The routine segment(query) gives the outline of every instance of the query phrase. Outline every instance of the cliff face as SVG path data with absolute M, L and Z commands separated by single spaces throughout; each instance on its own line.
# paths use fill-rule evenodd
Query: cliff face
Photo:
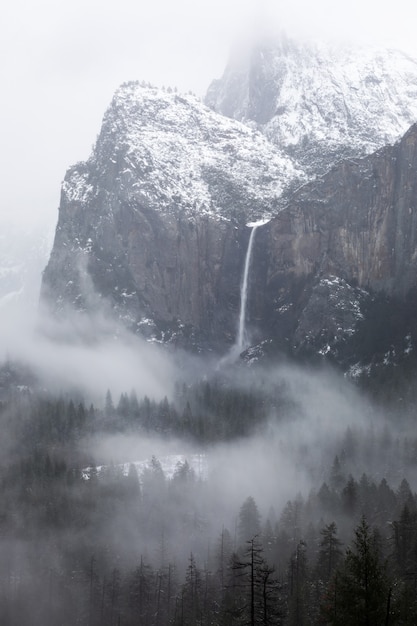
M 43 278 L 42 299 L 57 313 L 69 306 L 89 311 L 99 304 L 110 309 L 130 328 L 157 340 L 177 339 L 181 342 L 208 343 L 219 346 L 231 341 L 235 333 L 239 294 L 240 275 L 249 232 L 244 226 L 246 221 L 277 210 L 282 192 L 302 175 L 288 158 L 284 156 L 261 135 L 241 124 L 215 114 L 192 96 L 183 96 L 135 84 L 127 84 L 118 91 L 107 113 L 93 154 L 88 162 L 78 164 L 69 170 L 63 183 L 59 218 L 53 250 Z
M 306 185 L 295 194 L 288 206 L 264 228 L 263 254 L 259 249 L 254 259 L 254 282 L 264 285 L 265 300 L 254 303 L 253 317 L 267 322 L 262 325 L 262 337 L 274 336 L 282 342 L 290 343 L 292 350 L 311 350 L 325 354 L 339 350 L 348 351 L 358 328 L 366 322 L 366 312 L 377 293 L 394 302 L 405 302 L 417 285 L 417 183 L 415 175 L 417 164 L 417 126 L 413 126 L 399 143 L 360 160 L 343 162 L 319 179 Z M 403 328 L 403 339 L 407 334 L 407 328 Z
M 252 128 L 211 111 L 195 98 L 132 83 L 121 86 L 104 118 L 102 129 L 90 159 L 69 169 L 62 187 L 59 219 L 52 253 L 43 277 L 42 300 L 57 316 L 75 310 L 103 310 L 150 341 L 168 342 L 194 349 L 228 350 L 236 340 L 240 303 L 240 286 L 250 232 L 247 223 L 267 216 L 271 221 L 257 229 L 249 278 L 247 322 L 252 345 L 268 345 L 281 352 L 327 356 L 350 367 L 373 360 L 377 351 L 382 362 L 388 354 L 411 353 L 417 328 L 412 312 L 417 283 L 417 126 L 412 126 L 400 141 L 363 158 L 345 160 L 310 182 L 295 160 Z
M 399 143 L 362 160 L 343 162 L 320 179 L 303 187 L 294 197 L 288 207 L 275 218 L 271 230 L 271 275 L 284 271 L 297 275 L 315 272 L 319 269 L 322 273 L 336 274 L 355 283 L 364 288 L 384 291 L 390 295 L 404 295 L 416 282 L 416 270 L 417 182 L 415 174 L 417 163 L 417 126 L 413 126 Z

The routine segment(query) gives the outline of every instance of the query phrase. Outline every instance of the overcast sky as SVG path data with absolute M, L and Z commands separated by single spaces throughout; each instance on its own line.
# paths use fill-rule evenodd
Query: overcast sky
M 1 128 L 1 212 L 20 219 L 24 214 L 37 222 L 44 215 L 56 222 L 61 182 L 68 167 L 77 161 L 86 159 L 99 131 L 102 117 L 115 89 L 125 80 L 146 80 L 158 85 L 175 86 L 180 90 L 191 90 L 202 96 L 212 79 L 221 75 L 233 43 L 268 26 L 285 30 L 288 35 L 317 33 L 317 37 L 330 36 L 366 39 L 407 49 L 413 48 L 417 10 L 411 0 L 360 0 L 340 3 L 335 0 L 209 0 L 74 0 L 64 3 L 53 0 L 9 0 L 2 12 L 0 44 L 2 72 L 2 96 L 0 100 Z

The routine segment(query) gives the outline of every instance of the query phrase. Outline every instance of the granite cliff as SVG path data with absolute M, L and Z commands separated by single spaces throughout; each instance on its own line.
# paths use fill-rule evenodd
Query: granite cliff
M 253 348 L 246 353 L 249 358 L 268 350 L 330 358 L 352 371 L 375 361 L 392 361 L 412 352 L 417 329 L 411 313 L 416 285 L 417 241 L 416 205 L 417 127 L 413 125 L 399 141 L 363 157 L 359 156 L 387 142 L 414 117 L 412 98 L 417 84 L 413 61 L 402 58 L 408 69 L 401 63 L 397 74 L 383 63 L 384 90 L 380 75 L 362 82 L 361 90 L 368 88 L 368 108 L 381 107 L 380 95 L 391 88 L 392 104 L 402 88 L 404 95 L 402 107 L 386 112 L 386 124 L 379 117 L 362 119 L 367 134 L 359 132 L 360 106 L 354 114 L 348 105 L 340 109 L 352 123 L 343 148 L 339 115 L 336 142 L 323 136 L 319 151 L 317 140 L 322 130 L 314 122 L 308 140 L 293 144 L 267 139 L 272 128 L 277 128 L 277 113 L 255 123 L 243 115 L 244 123 L 223 116 L 194 98 L 136 83 L 124 84 L 117 92 L 103 120 L 102 130 L 89 160 L 69 168 L 62 187 L 58 225 L 51 257 L 43 276 L 42 301 L 56 315 L 65 315 L 74 310 L 89 312 L 99 308 L 148 340 L 171 343 L 195 350 L 228 351 L 236 339 L 240 302 L 240 285 L 250 233 L 247 224 L 265 217 L 271 221 L 257 229 L 248 284 L 247 322 Z M 323 173 L 326 165 L 343 152 L 351 155 Z M 317 60 L 316 71 L 328 75 L 330 69 Z M 352 67 L 344 75 L 346 94 L 352 87 L 347 79 L 353 72 Z M 303 123 L 307 134 L 311 120 L 308 114 Z M 321 160 L 316 175 L 312 175 L 319 153 Z
M 193 96 L 185 96 L 130 82 L 118 90 L 105 116 L 101 132 L 90 160 L 76 165 L 67 172 L 62 188 L 59 217 L 53 250 L 43 278 L 42 299 L 58 314 L 72 306 L 79 310 L 90 310 L 101 306 L 113 311 L 131 329 L 156 340 L 178 340 L 188 346 L 188 336 L 193 344 L 220 345 L 233 340 L 239 303 L 239 281 L 249 230 L 244 227 L 245 222 L 258 216 L 278 211 L 284 191 L 304 177 L 291 160 L 270 144 L 263 135 L 241 124 L 214 113 Z
M 375 337 L 374 351 L 386 355 L 396 343 L 395 353 L 409 351 L 416 330 L 412 310 L 417 284 L 417 183 L 415 175 L 417 164 L 417 125 L 413 125 L 397 145 L 386 147 L 367 157 L 342 162 L 320 178 L 306 185 L 296 192 L 287 207 L 262 229 L 263 242 L 253 256 L 253 280 L 267 297 L 253 301 L 253 317 L 263 321 L 261 334 L 263 338 L 277 337 L 282 345 L 288 344 L 290 351 L 313 352 L 353 361 L 362 359 L 360 353 L 364 346 L 358 345 L 358 331 L 362 341 L 372 325 L 381 327 L 381 337 Z M 393 330 L 393 315 L 396 320 Z

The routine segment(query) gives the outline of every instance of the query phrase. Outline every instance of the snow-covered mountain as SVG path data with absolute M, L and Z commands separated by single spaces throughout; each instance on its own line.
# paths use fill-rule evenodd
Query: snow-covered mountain
M 417 119 L 417 61 L 398 50 L 307 42 L 300 43 L 282 36 L 280 40 L 265 44 L 260 44 L 245 52 L 233 55 L 221 79 L 213 81 L 206 96 L 206 103 L 214 110 L 260 130 L 274 143 L 298 160 L 310 174 L 316 174 L 342 158 L 368 154 L 385 145 L 397 141 Z
M 186 328 L 204 330 L 203 335 L 234 335 L 236 302 L 239 298 L 240 266 L 245 252 L 248 229 L 243 228 L 247 221 L 277 212 L 283 201 L 282 194 L 304 178 L 294 163 L 260 133 L 241 123 L 213 112 L 194 96 L 186 96 L 136 83 L 127 83 L 117 91 L 105 116 L 100 134 L 90 159 L 73 167 L 67 172 L 62 188 L 60 212 L 52 254 L 44 275 L 43 296 L 56 312 L 71 306 L 85 310 L 102 305 L 116 310 L 118 315 L 129 327 L 159 338 L 186 333 Z M 226 258 L 229 272 L 223 271 Z
M 183 347 L 227 350 L 236 340 L 240 303 L 240 285 L 250 233 L 247 224 L 267 215 L 271 221 L 257 230 L 247 288 L 247 318 L 254 343 L 275 344 L 281 352 L 318 354 L 350 364 L 361 361 L 366 346 L 368 360 L 377 345 L 397 344 L 397 352 L 415 344 L 417 333 L 409 314 L 417 284 L 415 262 L 417 255 L 417 204 L 414 173 L 417 167 L 417 125 L 411 128 L 398 143 L 361 158 L 362 154 L 393 140 L 417 118 L 417 63 L 400 53 L 314 48 L 287 42 L 253 51 L 240 74 L 229 68 L 224 79 L 210 88 L 206 106 L 196 98 L 136 83 L 126 83 L 115 93 L 90 159 L 69 169 L 63 182 L 59 218 L 53 249 L 42 283 L 42 299 L 58 316 L 70 309 L 89 311 L 101 307 L 132 330 L 152 340 L 177 343 Z M 361 339 L 370 329 L 383 328 L 382 312 L 391 319 L 384 342 L 377 332 L 372 345 Z M 351 158 L 335 165 L 335 158 L 346 154 Z M 404 315 L 392 316 L 400 301 Z M 377 305 L 386 296 L 384 307 Z
M 269 211 L 288 184 L 301 175 L 290 158 L 271 145 L 262 134 L 240 123 L 213 112 L 192 95 L 182 95 L 135 82 L 124 84 L 118 89 L 104 118 L 101 132 L 89 164 L 94 165 L 96 176 L 105 182 L 105 176 L 111 183 L 108 193 L 114 193 L 113 178 L 115 174 L 122 199 L 128 203 L 144 203 L 152 210 L 165 213 L 181 211 L 185 217 L 204 216 L 227 218 L 234 212 L 240 220 L 252 216 L 253 206 Z M 89 197 L 95 191 L 93 179 L 80 175 L 77 168 L 65 178 L 63 192 L 70 201 Z

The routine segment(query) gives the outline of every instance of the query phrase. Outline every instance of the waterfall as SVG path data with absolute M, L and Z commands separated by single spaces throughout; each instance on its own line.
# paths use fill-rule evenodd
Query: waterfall
M 248 289 L 248 280 L 251 261 L 253 244 L 257 228 L 261 224 L 254 224 L 252 227 L 245 259 L 244 269 L 240 293 L 240 308 L 238 332 L 236 343 L 236 350 L 240 353 L 247 347 L 246 320 Z
M 256 231 L 258 227 L 270 221 L 269 219 L 264 219 L 259 221 L 246 224 L 246 226 L 252 229 L 249 239 L 245 260 L 240 292 L 240 306 L 238 330 L 235 343 L 229 352 L 220 359 L 217 367 L 220 368 L 233 364 L 238 358 L 242 351 L 246 349 L 249 345 L 249 341 L 246 330 L 246 320 L 248 293 L 248 287 L 252 253 Z
M 246 255 L 240 293 L 240 307 L 238 331 L 236 342 L 233 351 L 236 354 L 240 354 L 248 345 L 248 339 L 246 331 L 247 300 L 248 298 L 248 286 L 253 246 L 257 229 L 258 227 L 267 223 L 270 219 L 264 219 L 259 221 L 249 223 L 246 225 L 252 229 L 249 240 Z

